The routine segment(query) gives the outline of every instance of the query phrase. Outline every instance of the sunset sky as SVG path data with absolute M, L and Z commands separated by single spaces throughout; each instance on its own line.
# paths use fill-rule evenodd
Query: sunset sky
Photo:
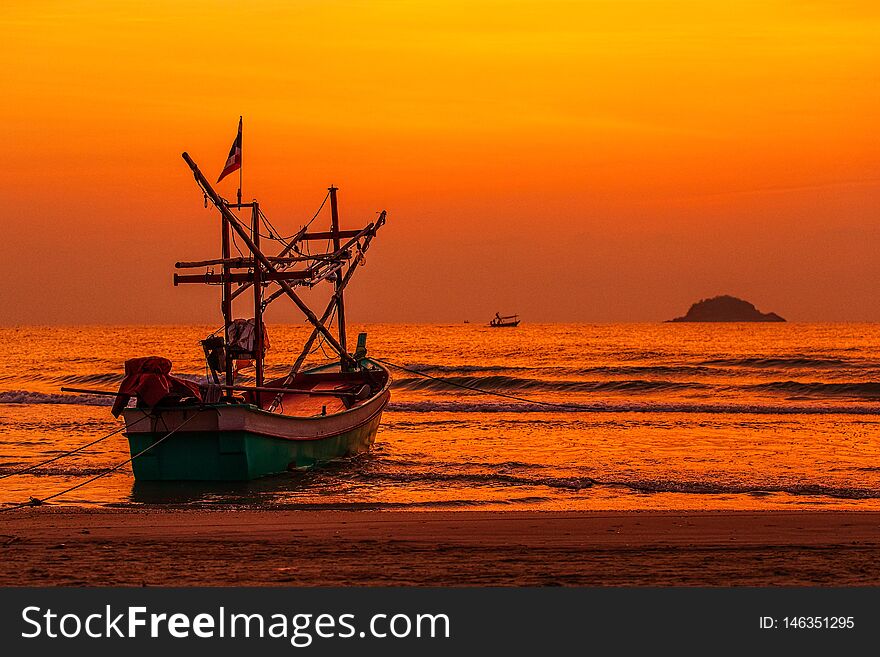
M 486 0 L 173 2 L 7 0 L 0 9 L 3 76 L 2 223 L 0 266 L 3 324 L 218 322 L 217 288 L 171 286 L 174 261 L 217 256 L 219 229 L 179 154 L 186 149 L 213 181 L 223 166 L 240 115 L 244 115 L 244 196 L 258 199 L 275 225 L 291 234 L 314 213 L 331 183 L 338 186 L 344 225 L 362 225 L 387 208 L 389 219 L 347 296 L 351 322 L 487 321 L 496 311 L 519 313 L 527 321 L 654 321 L 681 315 L 698 298 L 730 292 L 795 321 L 880 321 L 880 3 L 845 1 Z M 301 321 L 292 306 L 279 301 L 269 321 Z M 238 176 L 229 176 L 218 190 L 233 199 Z

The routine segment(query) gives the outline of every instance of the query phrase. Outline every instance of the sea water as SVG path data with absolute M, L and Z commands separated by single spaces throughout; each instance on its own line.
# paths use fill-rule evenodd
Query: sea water
M 720 324 L 542 325 L 525 323 L 517 328 L 496 329 L 475 324 L 349 326 L 350 336 L 367 331 L 369 354 L 410 369 L 393 371 L 392 397 L 371 453 L 317 467 L 241 483 L 136 483 L 128 465 L 52 502 L 76 505 L 369 509 L 609 510 L 614 509 L 880 509 L 880 324 Z M 110 414 L 111 398 L 60 393 L 61 386 L 115 390 L 127 358 L 160 354 L 173 360 L 175 373 L 200 381 L 207 374 L 199 340 L 216 328 L 206 326 L 85 326 L 77 327 L 15 327 L 6 330 L 6 350 L 0 362 L 0 477 L 91 441 L 121 426 Z M 45 497 L 101 473 L 129 457 L 127 441 L 121 434 L 30 473 L 0 478 L 0 504 Z M 285 374 L 310 329 L 303 325 L 271 325 L 267 376 Z M 449 382 L 509 396 L 501 397 L 450 386 Z M 311 360 L 317 365 L 333 355 L 318 349 Z

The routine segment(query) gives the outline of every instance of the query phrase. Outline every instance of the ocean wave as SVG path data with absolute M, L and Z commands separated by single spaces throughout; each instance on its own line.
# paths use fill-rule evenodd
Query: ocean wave
M 92 395 L 42 393 L 22 390 L 14 390 L 12 391 L 0 392 L 0 404 L 63 404 L 97 406 L 112 406 L 114 398 Z
M 60 476 L 71 477 L 90 477 L 107 472 L 112 464 L 105 467 L 85 467 L 77 466 L 59 467 L 55 466 L 51 467 L 38 467 L 25 473 L 26 477 L 56 477 Z M 5 476 L 12 475 L 32 465 L 27 463 L 17 464 L 15 468 L 0 468 L 0 476 Z M 120 471 L 119 474 L 127 476 L 126 471 Z M 45 454 L 50 458 L 56 454 L 50 453 Z M 91 458 L 91 455 L 85 454 L 86 458 Z
M 847 406 L 835 405 L 811 406 L 787 404 L 732 404 L 672 402 L 598 402 L 592 403 L 553 401 L 545 403 L 538 401 L 497 400 L 475 401 L 454 400 L 448 401 L 397 401 L 392 399 L 386 410 L 392 413 L 551 413 L 663 413 L 824 415 L 840 414 L 849 415 L 880 415 L 880 406 Z M 862 399 L 880 399 L 880 383 L 843 384 L 801 383 L 790 381 L 747 386 L 754 390 L 813 396 L 852 397 Z M 112 406 L 113 397 L 82 394 L 59 394 L 20 390 L 0 392 L 0 404 L 42 404 L 98 406 Z M 632 382 L 607 382 L 602 390 L 627 389 Z M 615 383 L 624 384 L 618 388 L 613 387 Z
M 507 461 L 500 461 L 478 462 L 471 463 L 472 466 L 501 471 L 512 469 L 527 469 L 532 470 L 536 469 L 555 468 L 555 465 L 520 461 L 509 460 Z M 424 461 L 401 458 L 391 458 L 382 456 L 381 463 L 383 468 L 394 467 L 417 467 L 424 464 Z M 461 462 L 440 461 L 432 458 L 432 466 L 437 470 L 441 470 L 445 469 L 452 470 L 461 466 Z
M 387 408 L 388 412 L 415 413 L 555 413 L 669 413 L 787 415 L 880 415 L 880 406 L 827 406 L 815 407 L 788 405 L 762 405 L 659 403 L 599 403 L 591 404 L 573 403 L 543 404 L 535 402 L 511 402 L 489 401 L 484 402 L 438 401 L 392 401 Z
M 390 472 L 361 472 L 351 477 L 363 481 L 375 482 L 380 481 L 405 484 L 420 483 L 449 485 L 450 484 L 459 484 L 485 486 L 539 486 L 576 491 L 589 488 L 596 482 L 590 477 L 532 477 L 494 472 L 494 473 L 457 473 L 430 471 L 426 472 Z
M 630 481 L 594 480 L 595 485 L 630 489 L 635 492 L 651 494 L 664 493 L 676 493 L 702 495 L 744 495 L 787 494 L 797 496 L 820 496 L 844 499 L 880 499 L 880 490 L 815 484 L 729 484 L 709 482 L 669 481 L 640 480 Z
M 561 366 L 531 367 L 507 365 L 449 365 L 417 363 L 406 365 L 410 369 L 418 372 L 440 374 L 458 374 L 463 375 L 484 373 L 527 372 L 533 372 L 548 376 L 581 375 L 587 374 L 620 376 L 635 375 L 704 375 L 709 374 L 718 375 L 719 369 L 704 364 L 694 365 L 681 364 L 677 365 L 631 365 L 600 365 L 585 367 L 565 367 Z
M 123 380 L 124 375 L 120 373 L 94 373 L 96 374 L 78 375 L 68 375 L 51 379 L 54 381 L 59 381 L 68 384 L 99 384 L 118 383 Z
M 449 376 L 440 380 L 415 377 L 396 379 L 392 385 L 396 388 L 407 390 L 447 390 L 451 387 L 463 386 L 470 388 L 497 390 L 532 390 L 566 392 L 591 392 L 604 391 L 645 392 L 688 389 L 702 389 L 708 387 L 704 384 L 692 382 L 637 380 L 583 381 L 531 379 L 499 375 L 490 376 Z
M 723 358 L 703 361 L 701 365 L 717 365 L 737 367 L 772 368 L 827 368 L 850 367 L 856 366 L 856 364 L 845 360 L 833 358 L 789 357 L 744 357 L 740 358 Z
M 422 363 L 413 363 L 405 365 L 409 369 L 427 373 L 431 372 L 442 373 L 465 373 L 488 372 L 520 371 L 535 370 L 540 369 L 531 367 L 500 365 L 469 365 L 465 364 L 457 365 L 428 364 Z
M 577 369 L 572 371 L 579 374 L 589 374 L 618 376 L 637 375 L 719 375 L 719 369 L 702 365 L 653 365 L 651 366 L 597 366 Z
M 354 478 L 372 483 L 381 482 L 410 485 L 415 484 L 440 485 L 444 487 L 457 485 L 491 487 L 543 487 L 573 492 L 577 492 L 596 487 L 625 488 L 637 493 L 648 494 L 674 493 L 696 495 L 758 495 L 785 494 L 797 496 L 819 496 L 846 499 L 871 499 L 880 498 L 880 490 L 820 484 L 738 483 L 704 482 L 661 480 L 606 480 L 585 476 L 574 476 L 562 477 L 515 475 L 499 472 L 465 473 L 432 471 L 420 471 L 360 472 Z
M 467 498 L 436 500 L 398 501 L 377 501 L 345 502 L 341 501 L 325 502 L 298 502 L 273 500 L 256 503 L 249 501 L 222 501 L 210 502 L 203 499 L 193 501 L 161 502 L 164 509 L 209 509 L 219 507 L 247 510 L 298 511 L 365 511 L 388 510 L 439 509 L 467 509 L 475 507 L 500 506 L 512 506 L 548 502 L 550 498 L 539 496 L 511 496 L 503 499 L 475 499 Z M 104 505 L 109 508 L 142 508 L 148 505 L 155 505 L 156 501 L 136 500 L 111 503 Z
M 825 383 L 819 382 L 801 382 L 788 380 L 764 383 L 748 386 L 751 390 L 786 393 L 791 394 L 811 396 L 852 397 L 872 399 L 880 399 L 880 382 Z
M 0 376 L 0 382 L 12 382 L 16 381 L 25 382 L 38 382 L 63 385 L 72 385 L 113 384 L 113 388 L 124 379 L 124 374 L 111 372 L 103 373 L 77 374 L 59 374 L 35 373 L 25 372 Z M 203 384 L 207 380 L 204 374 L 194 374 L 183 372 L 173 372 L 173 376 Z

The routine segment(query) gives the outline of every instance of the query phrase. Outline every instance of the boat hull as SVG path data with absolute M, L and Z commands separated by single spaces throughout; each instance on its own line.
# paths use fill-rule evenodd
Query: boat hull
M 382 413 L 391 395 L 387 389 L 362 406 L 334 415 L 311 417 L 293 417 L 265 411 L 251 405 L 212 405 L 188 408 L 184 407 L 155 411 L 148 416 L 144 411 L 133 408 L 124 411 L 135 479 L 139 481 L 241 481 L 302 468 L 367 451 L 375 440 Z

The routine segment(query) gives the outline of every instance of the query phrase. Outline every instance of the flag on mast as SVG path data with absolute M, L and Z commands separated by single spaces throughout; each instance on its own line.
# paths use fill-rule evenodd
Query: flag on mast
M 237 135 L 232 145 L 228 158 L 220 175 L 217 181 L 218 183 L 229 174 L 241 168 L 242 160 L 242 118 L 240 118 Z

